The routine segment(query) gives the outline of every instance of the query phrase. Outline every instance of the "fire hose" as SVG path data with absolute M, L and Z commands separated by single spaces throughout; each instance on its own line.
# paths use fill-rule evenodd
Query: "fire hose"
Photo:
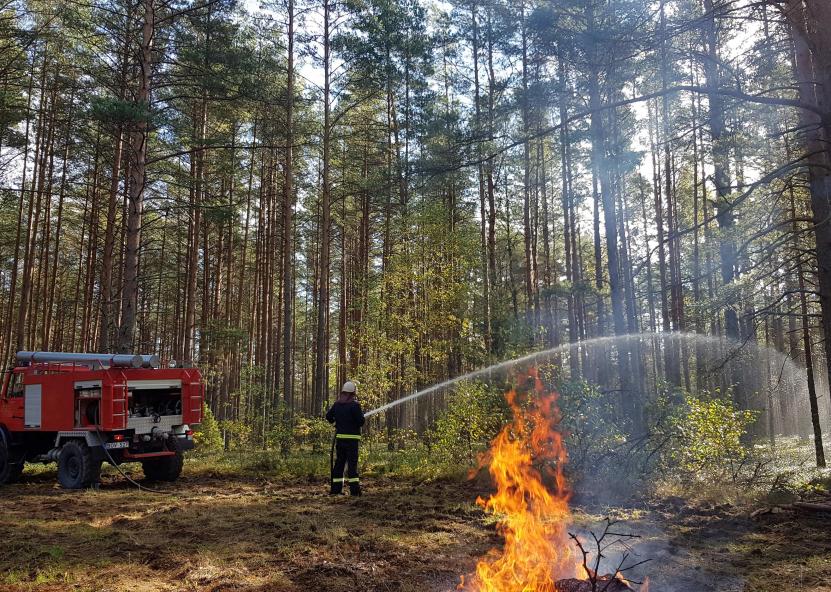
M 330 453 L 330 476 L 331 474 L 333 477 L 335 460 L 334 461 L 335 452 L 337 437 L 337 433 L 335 433 L 333 437 L 332 442 Z
M 170 494 L 170 492 L 161 491 L 146 487 L 137 482 L 127 475 L 115 461 L 109 451 L 104 445 L 105 440 L 99 429 L 95 428 L 102 445 L 102 449 L 104 450 L 105 454 L 109 461 L 124 478 L 140 490 L 156 494 Z

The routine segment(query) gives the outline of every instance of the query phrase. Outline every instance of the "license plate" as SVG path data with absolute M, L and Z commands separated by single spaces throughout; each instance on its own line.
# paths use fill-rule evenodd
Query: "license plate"
M 120 441 L 118 442 L 109 442 L 104 444 L 104 448 L 109 449 L 120 449 L 129 447 L 129 442 L 125 441 Z

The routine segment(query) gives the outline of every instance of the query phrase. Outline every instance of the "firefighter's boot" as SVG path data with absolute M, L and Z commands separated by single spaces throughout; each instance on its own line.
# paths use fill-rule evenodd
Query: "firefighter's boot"
M 355 477 L 347 479 L 349 486 L 351 496 L 362 496 L 361 489 L 359 479 L 358 477 Z

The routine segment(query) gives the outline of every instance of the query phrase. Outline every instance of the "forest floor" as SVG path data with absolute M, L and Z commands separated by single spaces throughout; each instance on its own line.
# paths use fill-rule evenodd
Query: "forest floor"
M 475 505 L 476 495 L 487 495 L 484 486 L 468 482 L 367 479 L 363 498 L 329 497 L 324 478 L 292 479 L 221 475 L 194 469 L 188 463 L 184 477 L 176 484 L 163 486 L 164 495 L 137 491 L 122 478 L 108 470 L 99 491 L 65 492 L 56 486 L 54 470 L 25 475 L 22 483 L 0 489 L 0 591 L 192 591 L 357 592 L 434 592 L 455 590 L 460 575 L 473 572 L 477 558 L 501 543 L 492 520 Z M 677 497 L 614 511 L 625 522 L 617 528 L 641 536 L 630 551 L 634 560 L 652 559 L 636 574 L 650 576 L 650 592 L 831 591 L 831 515 L 783 513 L 750 518 L 748 508 L 689 504 Z M 605 512 L 576 507 L 574 530 L 595 529 Z

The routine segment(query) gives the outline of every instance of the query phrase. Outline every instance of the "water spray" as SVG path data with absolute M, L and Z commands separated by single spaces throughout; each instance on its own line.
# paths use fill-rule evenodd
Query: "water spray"
M 559 353 L 610 344 L 622 345 L 635 341 L 659 339 L 676 339 L 681 340 L 688 339 L 694 342 L 701 342 L 709 348 L 718 347 L 726 356 L 728 362 L 742 349 L 753 350 L 773 355 L 780 364 L 779 382 L 786 367 L 801 376 L 799 369 L 789 357 L 775 349 L 754 343 L 740 342 L 717 336 L 677 332 L 657 332 L 655 333 L 639 333 L 616 336 L 598 337 L 575 343 L 569 343 L 524 355 L 514 359 L 504 361 L 452 378 L 410 394 L 366 412 L 364 416 L 368 418 L 402 404 L 445 389 L 463 381 L 479 378 L 507 370 L 517 365 L 536 363 Z
M 645 334 L 634 334 L 619 337 L 611 336 L 594 338 L 577 343 L 571 343 L 531 353 L 514 359 L 503 361 L 481 369 L 475 370 L 460 376 L 449 379 L 393 401 L 365 413 L 367 418 L 411 400 L 417 399 L 429 394 L 440 391 L 459 382 L 476 378 L 505 370 L 515 365 L 536 362 L 543 358 L 565 351 L 569 349 L 602 344 L 603 342 L 642 337 Z

